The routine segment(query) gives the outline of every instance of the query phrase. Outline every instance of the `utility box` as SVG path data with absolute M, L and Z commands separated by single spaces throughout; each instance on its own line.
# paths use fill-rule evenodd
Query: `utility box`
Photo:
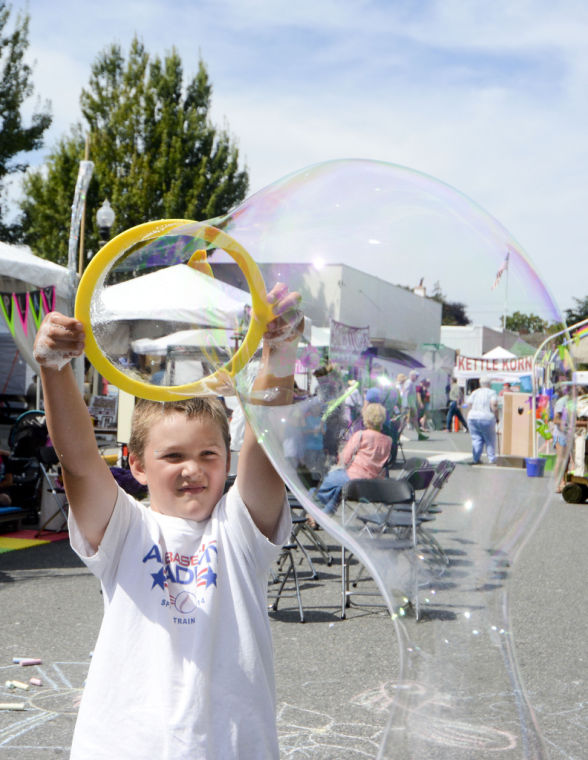
M 530 395 L 526 393 L 505 393 L 503 397 L 503 407 L 501 455 L 507 456 L 528 457 L 533 457 L 533 439 L 534 429 Z

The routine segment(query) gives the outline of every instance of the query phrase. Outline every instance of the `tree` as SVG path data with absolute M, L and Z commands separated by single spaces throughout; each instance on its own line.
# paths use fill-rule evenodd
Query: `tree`
M 433 292 L 432 299 L 442 304 L 442 325 L 451 326 L 464 326 L 472 323 L 466 312 L 466 305 L 460 302 L 449 302 L 442 291 L 439 282 L 435 282 Z
M 571 325 L 588 318 L 588 296 L 581 299 L 577 298 L 572 299 L 575 303 L 575 308 L 565 310 L 567 324 Z
M 18 14 L 12 32 L 7 30 L 10 14 L 10 6 L 0 0 L 0 240 L 13 241 L 18 234 L 18 225 L 7 221 L 8 212 L 5 200 L 5 181 L 9 175 L 25 171 L 29 167 L 24 155 L 42 147 L 42 139 L 52 120 L 47 103 L 43 109 L 34 111 L 30 119 L 30 125 L 25 127 L 21 112 L 23 104 L 33 92 L 31 67 L 25 62 L 24 57 L 28 47 L 29 16 Z
M 72 201 L 79 162 L 84 153 L 84 133 L 88 131 L 90 159 L 96 164 L 87 197 L 87 248 L 97 250 L 100 246 L 95 212 L 106 196 L 117 214 L 113 234 L 146 221 L 163 218 L 210 219 L 225 213 L 244 198 L 248 187 L 248 172 L 239 168 L 239 154 L 228 133 L 213 126 L 209 119 L 212 89 L 204 63 L 200 60 L 197 75 L 184 87 L 182 61 L 174 49 L 163 59 L 150 57 L 141 43 L 136 39 L 132 42 L 127 61 L 118 45 L 112 45 L 99 55 L 93 65 L 88 85 L 80 94 L 84 124 L 77 124 L 50 155 L 47 167 L 28 176 L 24 184 L 25 198 L 21 204 L 26 230 L 25 240 L 42 256 L 65 264 Z
M 524 314 L 519 311 L 515 311 L 512 315 L 506 317 L 506 329 L 515 332 L 523 334 L 538 333 L 542 333 L 546 331 L 548 323 L 535 314 Z M 504 317 L 501 317 L 501 323 L 504 324 Z

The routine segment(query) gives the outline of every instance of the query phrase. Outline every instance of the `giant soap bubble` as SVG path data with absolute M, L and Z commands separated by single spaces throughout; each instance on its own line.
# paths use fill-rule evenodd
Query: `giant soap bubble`
M 415 429 L 404 428 L 396 460 L 386 477 L 410 476 L 404 460 L 419 459 L 420 486 L 430 477 L 429 488 L 390 511 L 372 494 L 353 493 L 330 515 L 315 493 L 360 422 L 350 420 L 352 396 L 377 386 L 388 412 L 387 430 L 395 437 L 401 422 L 396 394 L 397 375 L 415 369 L 431 382 L 431 414 L 442 428 L 448 377 L 453 369 L 440 342 L 441 304 L 428 297 L 437 285 L 448 301 L 465 303 L 476 322 L 499 328 L 499 315 L 516 310 L 552 321 L 562 320 L 552 298 L 516 239 L 497 221 L 458 191 L 428 176 L 383 162 L 350 160 L 321 163 L 287 177 L 257 193 L 225 217 L 198 226 L 178 222 L 142 233 L 121 251 L 106 278 L 94 276 L 92 317 L 98 352 L 106 354 L 106 363 L 147 385 L 163 387 L 163 397 L 192 392 L 227 392 L 219 377 L 232 384 L 266 452 L 304 508 L 346 551 L 350 581 L 346 603 L 375 605 L 385 601 L 398 644 L 398 671 L 390 674 L 384 698 L 390 714 L 378 757 L 475 758 L 542 758 L 548 755 L 518 671 L 506 592 L 515 561 L 546 508 L 561 471 L 541 472 L 540 453 L 552 454 L 553 407 L 557 395 L 569 398 L 560 422 L 560 439 L 569 440 L 573 429 L 573 386 L 568 385 L 572 368 L 567 352 L 549 345 L 535 359 L 462 357 L 462 375 L 486 374 L 491 382 L 516 381 L 521 393 L 503 399 L 505 421 L 499 446 L 510 452 L 495 463 L 472 467 L 469 438 L 436 429 L 421 441 Z M 300 351 L 299 393 L 290 405 L 264 405 L 254 391 L 256 332 L 237 362 L 234 355 L 250 324 L 263 324 L 272 314 L 263 307 L 264 279 L 269 288 L 278 280 L 301 292 L 313 327 Z M 131 294 L 147 276 L 167 277 L 170 267 L 196 296 L 187 314 L 180 309 L 179 285 L 160 285 L 144 314 L 116 312 L 106 291 L 125 286 Z M 261 269 L 262 281 L 228 250 L 235 240 Z M 190 388 L 190 380 L 215 373 L 213 381 Z M 440 488 L 425 514 L 418 515 L 436 486 Z M 218 295 L 209 295 L 201 284 L 219 286 Z M 158 363 L 159 379 L 153 380 L 153 362 Z M 224 315 L 216 311 L 227 295 Z M 532 402 L 532 374 L 538 391 Z M 535 422 L 544 435 L 535 440 Z M 228 235 L 220 240 L 211 228 Z M 523 456 L 533 457 L 526 469 Z

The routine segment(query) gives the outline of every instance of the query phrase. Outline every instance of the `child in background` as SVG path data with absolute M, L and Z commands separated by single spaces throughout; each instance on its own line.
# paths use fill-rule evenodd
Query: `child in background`
M 67 360 L 84 352 L 84 327 L 79 321 L 54 312 L 46 317 L 35 341 L 35 357 L 40 365 L 49 433 L 60 460 L 70 509 L 69 527 L 72 547 L 102 582 L 105 612 L 79 711 L 71 753 L 72 760 L 171 758 L 178 760 L 278 760 L 271 634 L 267 615 L 266 592 L 268 570 L 291 532 L 290 513 L 282 479 L 269 462 L 248 425 L 245 431 L 235 484 L 222 496 L 230 461 L 230 440 L 226 413 L 217 399 L 199 398 L 167 403 L 138 401 L 134 415 L 129 460 L 134 477 L 149 488 L 149 509 L 119 489 L 97 448 L 89 414 Z M 278 284 L 267 296 L 278 316 L 267 327 L 255 389 L 266 390 L 271 404 L 291 403 L 294 364 L 301 323 L 297 294 Z

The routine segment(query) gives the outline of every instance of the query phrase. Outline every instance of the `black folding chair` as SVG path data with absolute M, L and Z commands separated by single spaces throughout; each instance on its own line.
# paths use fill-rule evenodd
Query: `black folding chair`
M 386 509 L 359 516 L 359 519 L 365 524 L 367 530 L 380 534 L 392 528 L 399 527 L 412 527 L 413 547 L 416 548 L 417 522 L 424 514 L 429 492 L 432 490 L 430 486 L 436 475 L 436 470 L 430 467 L 415 470 L 405 478 L 395 481 L 399 483 L 408 483 L 411 487 L 415 496 L 409 504 L 401 500 L 380 503 L 385 505 Z M 421 496 L 416 498 L 417 492 L 421 492 Z
M 306 513 L 299 501 L 291 491 L 287 489 L 288 502 L 292 511 L 292 530 L 289 542 L 282 547 L 281 553 L 277 561 L 277 573 L 272 571 L 272 583 L 280 583 L 276 592 L 268 591 L 268 597 L 273 600 L 271 609 L 277 611 L 281 598 L 296 597 L 299 611 L 300 622 L 304 622 L 304 611 L 302 603 L 300 580 L 316 580 L 319 576 L 308 550 L 302 539 L 307 538 L 313 547 L 319 551 L 327 565 L 332 565 L 332 557 L 328 548 L 317 533 L 307 521 Z M 303 575 L 297 565 L 297 561 L 301 563 L 305 560 L 308 566 L 310 574 Z M 290 580 L 293 588 L 287 585 Z
M 296 496 L 287 488 L 287 497 L 292 510 L 293 530 L 293 538 L 300 544 L 300 548 L 304 550 L 300 539 L 304 537 L 309 541 L 312 546 L 318 550 L 326 564 L 329 566 L 333 563 L 333 558 L 327 546 L 318 533 L 308 520 L 306 514 L 302 505 Z M 304 519 L 299 518 L 303 515 Z
M 295 539 L 291 538 L 290 542 L 283 546 L 278 562 L 279 574 L 273 574 L 273 582 L 280 584 L 278 590 L 274 593 L 268 592 L 268 598 L 273 599 L 271 607 L 272 611 L 277 611 L 279 603 L 282 598 L 295 596 L 297 600 L 300 620 L 303 624 L 305 620 L 301 596 L 300 581 L 299 575 L 296 566 L 296 562 L 294 554 L 299 545 Z M 293 591 L 285 591 L 286 585 L 290 577 L 294 585 Z
M 396 474 L 393 476 L 399 479 L 406 478 L 411 475 L 414 471 L 425 468 L 428 468 L 432 466 L 426 458 L 422 457 L 412 457 L 405 460 L 402 469 Z
M 370 532 L 364 520 L 364 515 L 355 507 L 351 509 L 351 517 L 349 511 L 349 503 L 367 504 L 374 508 L 387 511 L 395 505 L 410 505 L 414 510 L 414 489 L 406 479 L 377 478 L 375 479 L 360 479 L 350 480 L 342 489 L 342 513 L 344 521 L 348 524 L 353 521 L 358 521 L 364 525 L 363 534 L 369 539 L 377 539 L 379 531 L 375 533 Z M 347 608 L 352 605 L 351 595 L 365 595 L 374 596 L 378 592 L 364 591 L 350 591 L 349 573 L 351 554 L 342 545 L 341 560 L 342 600 L 341 619 L 345 618 Z M 385 606 L 377 604 L 361 604 L 353 601 L 354 606 Z

